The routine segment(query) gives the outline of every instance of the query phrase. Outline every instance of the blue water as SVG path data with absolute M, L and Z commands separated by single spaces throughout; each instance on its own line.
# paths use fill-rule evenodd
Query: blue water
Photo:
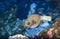
M 49 22 L 51 24 L 54 23 L 56 18 L 60 17 L 60 12 L 59 12 L 60 9 L 58 8 L 58 9 L 56 9 L 58 7 L 58 5 L 56 1 L 52 1 L 52 0 L 46 1 L 46 0 L 25 0 L 23 1 L 23 0 L 0 0 L 0 37 L 3 36 L 2 38 L 5 38 L 11 35 L 14 35 L 14 34 L 20 33 L 20 32 L 23 32 L 23 31 L 21 31 L 22 28 L 21 27 L 23 26 L 24 22 L 25 19 L 27 19 L 29 16 L 31 16 L 32 14 L 41 14 L 41 15 L 47 15 L 47 16 L 51 16 L 52 17 L 52 21 L 51 22 Z M 13 8 L 11 12 L 11 8 Z M 41 13 L 38 12 L 41 12 Z M 56 3 L 56 4 L 55 3 Z M 14 10 L 13 9 L 14 9 Z M 48 13 L 47 13 L 48 12 Z M 21 28 L 21 29 L 20 29 Z

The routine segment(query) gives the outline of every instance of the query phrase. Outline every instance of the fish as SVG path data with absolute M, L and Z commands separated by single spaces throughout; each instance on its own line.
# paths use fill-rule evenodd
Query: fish
M 24 28 L 35 28 L 45 20 L 51 21 L 51 17 L 49 16 L 42 16 L 38 14 L 32 14 L 31 16 L 26 19 L 24 26 Z
M 39 23 L 40 25 L 40 15 L 36 14 L 31 15 L 28 19 L 27 17 L 27 20 L 25 22 L 24 28 L 25 27 L 26 29 L 26 27 L 30 28 L 28 27 L 33 28 L 34 28 L 38 26 Z

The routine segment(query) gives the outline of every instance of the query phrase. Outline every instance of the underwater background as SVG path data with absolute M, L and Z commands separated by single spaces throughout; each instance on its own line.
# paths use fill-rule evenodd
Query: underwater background
M 7 38 L 11 35 L 14 35 L 19 33 L 20 34 L 24 32 L 22 27 L 24 24 L 24 22 L 27 18 L 28 17 L 32 15 L 33 14 L 39 14 L 43 15 L 52 16 L 52 22 L 51 20 L 50 24 L 54 23 L 56 18 L 60 18 L 60 0 L 0 0 L 0 38 L 3 39 L 9 39 Z

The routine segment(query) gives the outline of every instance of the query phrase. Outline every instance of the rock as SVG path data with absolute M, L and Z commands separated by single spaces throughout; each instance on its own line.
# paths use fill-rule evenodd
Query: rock
M 27 39 L 29 38 L 21 34 L 16 34 L 18 35 L 9 36 L 9 39 Z

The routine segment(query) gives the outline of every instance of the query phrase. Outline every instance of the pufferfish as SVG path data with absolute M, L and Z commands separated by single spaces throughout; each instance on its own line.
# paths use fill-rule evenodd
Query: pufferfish
M 27 19 L 25 22 L 24 28 L 33 28 L 37 27 L 40 23 L 44 23 L 43 20 L 47 20 L 50 21 L 51 19 L 51 17 L 49 16 L 41 16 L 37 14 L 34 14 L 32 15 L 28 18 Z
M 43 16 L 36 14 L 32 14 L 31 16 L 27 18 L 25 22 L 24 27 L 26 30 L 25 31 L 25 35 L 29 37 L 34 38 L 34 37 L 39 35 L 39 33 L 45 30 L 49 27 L 50 27 L 50 25 L 48 21 L 51 21 L 51 17 L 49 16 Z
M 30 28 L 28 27 L 33 28 L 37 27 L 37 26 L 40 22 L 40 16 L 35 14 L 33 15 L 31 15 L 25 22 L 24 28 L 25 27 L 26 28 Z

